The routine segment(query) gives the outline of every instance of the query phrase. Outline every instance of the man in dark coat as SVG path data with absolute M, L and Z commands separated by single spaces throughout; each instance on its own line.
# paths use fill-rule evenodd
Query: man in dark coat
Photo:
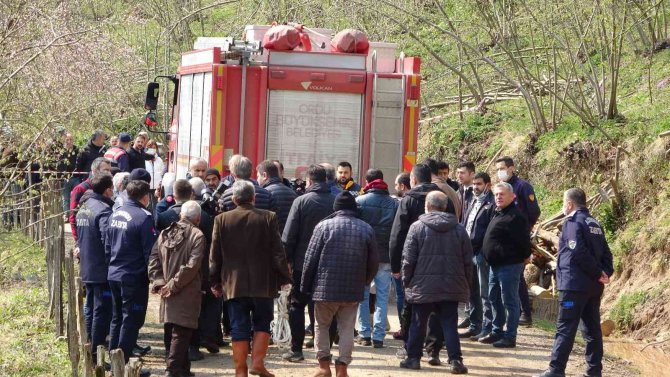
M 112 296 L 107 277 L 108 269 L 108 263 L 105 252 L 105 245 L 109 220 L 112 213 L 112 175 L 103 173 L 93 177 L 91 181 L 92 190 L 82 196 L 81 206 L 76 216 L 76 222 L 77 232 L 79 236 L 77 242 L 81 264 L 80 271 L 81 278 L 86 287 L 86 324 L 89 340 L 92 344 L 93 360 L 96 361 L 97 346 L 104 344 L 106 337 L 109 333 L 112 307 Z
M 491 178 L 485 171 L 476 174 L 473 180 L 473 191 L 474 201 L 465 217 L 464 226 L 470 237 L 474 256 L 474 273 L 471 287 L 469 320 L 470 326 L 467 331 L 459 334 L 461 338 L 469 338 L 474 341 L 489 335 L 492 329 L 492 309 L 488 294 L 489 286 L 489 266 L 481 250 L 485 234 L 489 224 L 492 210 L 495 209 L 495 203 L 491 188 Z M 501 313 L 504 309 L 499 300 L 499 305 L 497 309 Z
M 136 137 L 132 146 L 126 150 L 128 158 L 128 171 L 132 171 L 139 168 L 146 169 L 146 160 L 153 160 L 155 157 L 151 155 L 144 152 L 144 148 L 147 141 L 147 137 L 143 134 L 138 134 Z
M 556 336 L 548 369 L 538 377 L 565 377 L 565 370 L 569 356 L 572 350 L 577 329 L 581 326 L 583 337 L 586 343 L 585 355 L 588 368 L 584 376 L 602 376 L 603 341 L 600 323 L 600 303 L 605 284 L 609 284 L 609 279 L 613 272 L 613 258 L 601 226 L 590 214 L 586 205 L 586 194 L 581 188 L 571 188 L 564 193 L 562 212 L 567 216 L 560 237 L 556 276 L 559 292 L 559 310 Z
M 305 254 L 315 227 L 322 220 L 333 212 L 333 206 L 334 198 L 329 187 L 326 182 L 326 170 L 318 165 L 310 165 L 307 171 L 307 186 L 306 193 L 296 199 L 291 207 L 282 236 L 282 240 L 287 256 L 289 267 L 292 274 L 292 287 L 289 312 L 289 323 L 292 336 L 290 351 L 281 356 L 286 360 L 294 362 L 304 360 L 302 349 L 305 336 L 305 308 L 311 299 L 300 291 Z
M 354 180 L 353 175 L 353 169 L 350 163 L 346 161 L 343 161 L 338 164 L 336 173 L 337 175 L 337 185 L 341 190 L 353 192 L 351 193 L 355 196 L 360 195 L 361 186 Z
M 448 201 L 447 196 L 443 192 L 434 191 L 427 195 L 425 203 L 425 214 L 420 216 L 418 221 L 411 225 L 403 250 L 402 277 L 406 301 L 412 305 L 412 320 L 407 343 L 407 358 L 400 363 L 400 368 L 420 369 L 420 361 L 428 317 L 433 313 L 439 319 L 446 343 L 452 374 L 467 374 L 467 369 L 463 364 L 457 328 L 458 320 L 458 304 L 468 300 L 472 275 L 472 249 L 468 235 L 463 226 L 459 224 L 455 215 L 444 212 Z
M 460 185 L 457 191 L 462 210 L 460 220 L 461 225 L 465 225 L 466 215 L 469 211 L 470 207 L 473 203 L 474 196 L 473 193 L 473 181 L 475 174 L 475 165 L 471 162 L 468 161 L 462 162 L 457 166 L 457 175 Z
M 286 257 L 281 245 L 276 214 L 270 211 L 255 208 L 254 184 L 245 180 L 236 180 L 232 187 L 235 209 L 218 215 L 215 220 L 210 257 L 210 277 L 212 284 L 212 291 L 217 297 L 225 296 L 232 328 L 231 335 L 236 376 L 247 376 L 247 356 L 253 328 L 253 347 L 251 353 L 251 366 L 248 372 L 253 375 L 274 376 L 264 367 L 264 359 L 268 349 L 270 334 L 270 325 L 273 319 L 273 299 L 277 297 L 280 287 L 291 282 Z
M 366 173 L 366 185 L 363 190 L 363 194 L 357 197 L 356 201 L 360 209 L 360 218 L 371 226 L 374 230 L 379 258 L 379 267 L 373 279 L 376 291 L 373 330 L 370 321 L 369 287 L 366 287 L 363 301 L 359 305 L 358 311 L 359 325 L 359 344 L 366 345 L 372 345 L 376 348 L 382 348 L 387 320 L 387 308 L 392 278 L 388 248 L 391 230 L 397 209 L 398 201 L 390 197 L 387 184 L 385 183 L 382 171 L 378 169 L 369 169 Z
M 126 189 L 130 200 L 111 215 L 108 231 L 107 253 L 110 261 L 108 273 L 108 279 L 112 292 L 113 310 L 109 349 L 122 348 L 126 363 L 132 354 L 140 329 L 144 323 L 147 308 L 149 288 L 148 269 L 148 260 L 157 236 L 151 213 L 146 208 L 149 202 L 150 188 L 147 182 L 139 180 L 129 181 Z
M 76 160 L 76 166 L 75 171 L 80 174 L 80 178 L 84 179 L 88 178 L 88 172 L 91 171 L 91 165 L 96 158 L 103 157 L 105 152 L 105 148 L 104 146 L 106 135 L 102 130 L 96 130 L 92 135 L 86 147 L 83 148 L 79 153 Z
M 161 295 L 159 319 L 164 325 L 164 338 L 166 353 L 166 377 L 181 377 L 190 375 L 189 347 L 193 333 L 198 326 L 198 321 L 201 305 L 201 295 L 200 269 L 207 244 L 203 234 L 198 228 L 201 212 L 200 205 L 194 201 L 189 201 L 183 204 L 179 215 L 180 219 L 161 233 L 153 248 L 149 262 L 149 275 L 153 284 L 152 293 Z
M 255 207 L 259 209 L 269 210 L 276 213 L 278 211 L 275 199 L 269 191 L 261 187 L 255 182 L 251 180 L 251 176 L 253 167 L 251 160 L 245 156 L 239 155 L 233 155 L 230 160 L 230 171 L 235 181 L 240 180 L 245 180 L 250 182 L 254 185 L 255 191 Z M 222 208 L 226 211 L 233 210 L 236 206 L 231 198 L 233 193 L 232 186 L 225 191 L 221 197 Z
M 432 182 L 432 172 L 429 166 L 422 164 L 418 164 L 414 166 L 410 175 L 410 182 L 412 189 L 404 195 L 400 201 L 392 227 L 389 243 L 390 262 L 393 275 L 396 278 L 400 278 L 401 265 L 403 248 L 407 234 L 411 225 L 425 212 L 425 199 L 428 193 L 436 190 L 440 190 L 438 186 Z M 411 305 L 405 305 L 400 315 L 402 339 L 406 341 L 411 318 Z M 456 215 L 454 204 L 449 199 L 446 211 Z M 440 332 L 434 324 L 429 326 L 430 332 Z M 441 348 L 441 344 L 436 344 L 434 348 L 438 350 Z
M 276 164 L 270 160 L 266 160 L 257 165 L 257 180 L 259 185 L 271 193 L 276 205 L 280 233 L 282 233 L 292 205 L 297 196 L 296 192 L 284 184 L 280 177 Z
M 539 205 L 532 185 L 528 182 L 518 177 L 513 159 L 511 157 L 505 156 L 496 160 L 496 170 L 500 181 L 509 183 L 513 188 L 515 196 L 515 204 L 519 210 L 526 219 L 528 224 L 528 233 L 530 233 L 541 213 Z M 519 293 L 521 305 L 521 314 L 519 323 L 523 325 L 531 325 L 532 321 L 531 308 L 527 285 L 523 275 L 523 270 L 521 271 Z
M 330 328 L 333 321 L 337 317 L 339 334 L 339 356 L 335 363 L 337 377 L 347 377 L 347 366 L 351 363 L 354 340 L 354 330 L 358 304 L 363 298 L 365 286 L 371 282 L 378 268 L 378 257 L 374 232 L 371 226 L 357 217 L 357 205 L 354 197 L 349 191 L 344 191 L 336 197 L 333 206 L 334 214 L 323 220 L 315 228 L 305 255 L 300 289 L 304 294 L 311 295 L 315 303 L 315 345 L 319 367 L 317 375 L 330 376 L 330 364 L 332 356 L 330 350 Z
M 527 219 L 519 210 L 514 202 L 513 187 L 508 183 L 502 182 L 495 185 L 493 190 L 496 206 L 495 210 L 486 232 L 483 243 L 482 250 L 486 259 L 490 266 L 489 295 L 493 309 L 493 321 L 491 334 L 479 339 L 479 342 L 502 348 L 516 348 L 516 338 L 520 315 L 519 280 L 522 275 L 524 264 L 531 254 Z M 497 310 L 501 299 L 505 308 L 506 314 Z M 507 329 L 503 332 L 506 317 Z

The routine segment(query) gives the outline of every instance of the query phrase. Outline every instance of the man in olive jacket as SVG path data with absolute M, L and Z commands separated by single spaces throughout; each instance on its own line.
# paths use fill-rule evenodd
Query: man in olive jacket
M 173 223 L 161 233 L 153 248 L 149 261 L 149 271 L 150 279 L 153 283 L 152 293 L 161 295 L 159 319 L 164 325 L 164 338 L 167 357 L 166 377 L 173 376 L 184 376 L 190 374 L 190 363 L 188 350 L 192 334 L 197 329 L 201 303 L 201 284 L 200 269 L 206 243 L 204 235 L 197 227 L 200 221 L 201 211 L 200 206 L 194 201 L 188 201 L 181 206 L 180 221 Z
M 235 208 L 217 216 L 215 220 L 210 255 L 210 281 L 212 285 L 212 291 L 216 297 L 225 296 L 232 329 L 231 336 L 236 376 L 246 376 L 247 372 L 254 375 L 273 376 L 264 366 L 264 360 L 269 345 L 270 325 L 273 319 L 273 299 L 277 297 L 280 287 L 290 282 L 287 262 L 278 231 L 278 223 L 276 213 L 255 207 L 255 186 L 247 180 L 236 180 L 232 187 L 232 198 Z M 253 347 L 251 355 L 251 368 L 247 369 L 246 360 L 253 328 Z
M 411 226 L 403 249 L 402 280 L 405 291 L 405 300 L 412 305 L 413 314 L 407 342 L 407 358 L 400 363 L 400 368 L 420 369 L 420 359 L 429 315 L 434 312 L 439 318 L 446 343 L 452 375 L 467 373 L 467 369 L 463 364 L 459 337 L 457 332 L 458 312 L 458 303 L 469 301 L 470 284 L 473 272 L 473 257 L 471 244 L 468 234 L 455 215 L 445 212 L 448 201 L 447 195 L 439 191 L 433 191 L 426 196 L 425 213 Z

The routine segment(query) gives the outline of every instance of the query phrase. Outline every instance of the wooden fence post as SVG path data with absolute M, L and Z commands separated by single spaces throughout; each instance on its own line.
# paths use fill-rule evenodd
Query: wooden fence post
M 83 373 L 84 377 L 90 377 L 94 375 L 93 369 L 92 350 L 92 345 L 88 341 L 89 334 L 87 332 L 83 307 L 84 292 L 83 285 L 80 277 L 75 278 L 76 295 L 77 321 L 79 332 L 79 342 L 82 346 L 83 364 Z
M 112 376 L 115 377 L 124 377 L 125 363 L 124 355 L 122 349 L 113 349 L 110 354 L 110 360 Z
M 80 357 L 79 344 L 79 333 L 77 330 L 78 323 L 77 318 L 77 311 L 76 307 L 77 303 L 74 272 L 74 262 L 72 256 L 72 250 L 68 250 L 65 259 L 65 264 L 67 284 L 68 300 L 67 323 L 67 329 L 68 351 L 72 369 L 72 375 L 77 377 Z
M 128 363 L 125 367 L 125 376 L 123 377 L 140 377 L 141 368 L 142 364 L 137 358 L 132 358 L 134 359 L 130 359 Z
M 95 377 L 105 377 L 106 373 L 105 368 L 105 355 L 107 351 L 103 345 L 99 345 L 97 348 L 97 364 L 95 368 Z

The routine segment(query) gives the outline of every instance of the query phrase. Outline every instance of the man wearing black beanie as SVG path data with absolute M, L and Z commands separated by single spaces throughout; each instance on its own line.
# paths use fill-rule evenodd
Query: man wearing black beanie
M 351 363 L 354 340 L 354 330 L 358 306 L 358 302 L 362 301 L 365 287 L 371 282 L 378 269 L 378 257 L 374 232 L 371 226 L 357 217 L 358 211 L 354 196 L 349 191 L 343 191 L 336 196 L 333 206 L 335 213 L 320 222 L 315 228 L 305 256 L 300 290 L 306 294 L 310 294 L 315 303 L 315 345 L 319 366 L 318 375 L 330 376 L 330 361 L 331 361 L 329 328 L 333 320 L 337 317 L 339 334 L 339 356 L 335 363 L 337 376 L 346 376 L 347 366 Z

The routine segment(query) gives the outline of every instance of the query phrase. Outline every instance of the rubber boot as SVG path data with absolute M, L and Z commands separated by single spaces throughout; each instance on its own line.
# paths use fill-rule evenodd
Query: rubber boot
M 336 377 L 348 377 L 347 370 L 347 364 L 336 362 L 335 366 L 336 372 Z
M 332 377 L 332 373 L 330 369 L 331 360 L 329 356 L 318 361 L 319 363 L 319 367 L 315 374 L 311 377 Z
M 235 368 L 235 377 L 248 377 L 247 356 L 249 348 L 249 341 L 232 341 L 233 360 Z
M 266 369 L 264 365 L 264 359 L 266 356 L 269 344 L 270 333 L 255 331 L 253 338 L 253 344 L 251 354 L 251 366 L 249 370 L 249 374 L 264 377 L 276 377 Z

